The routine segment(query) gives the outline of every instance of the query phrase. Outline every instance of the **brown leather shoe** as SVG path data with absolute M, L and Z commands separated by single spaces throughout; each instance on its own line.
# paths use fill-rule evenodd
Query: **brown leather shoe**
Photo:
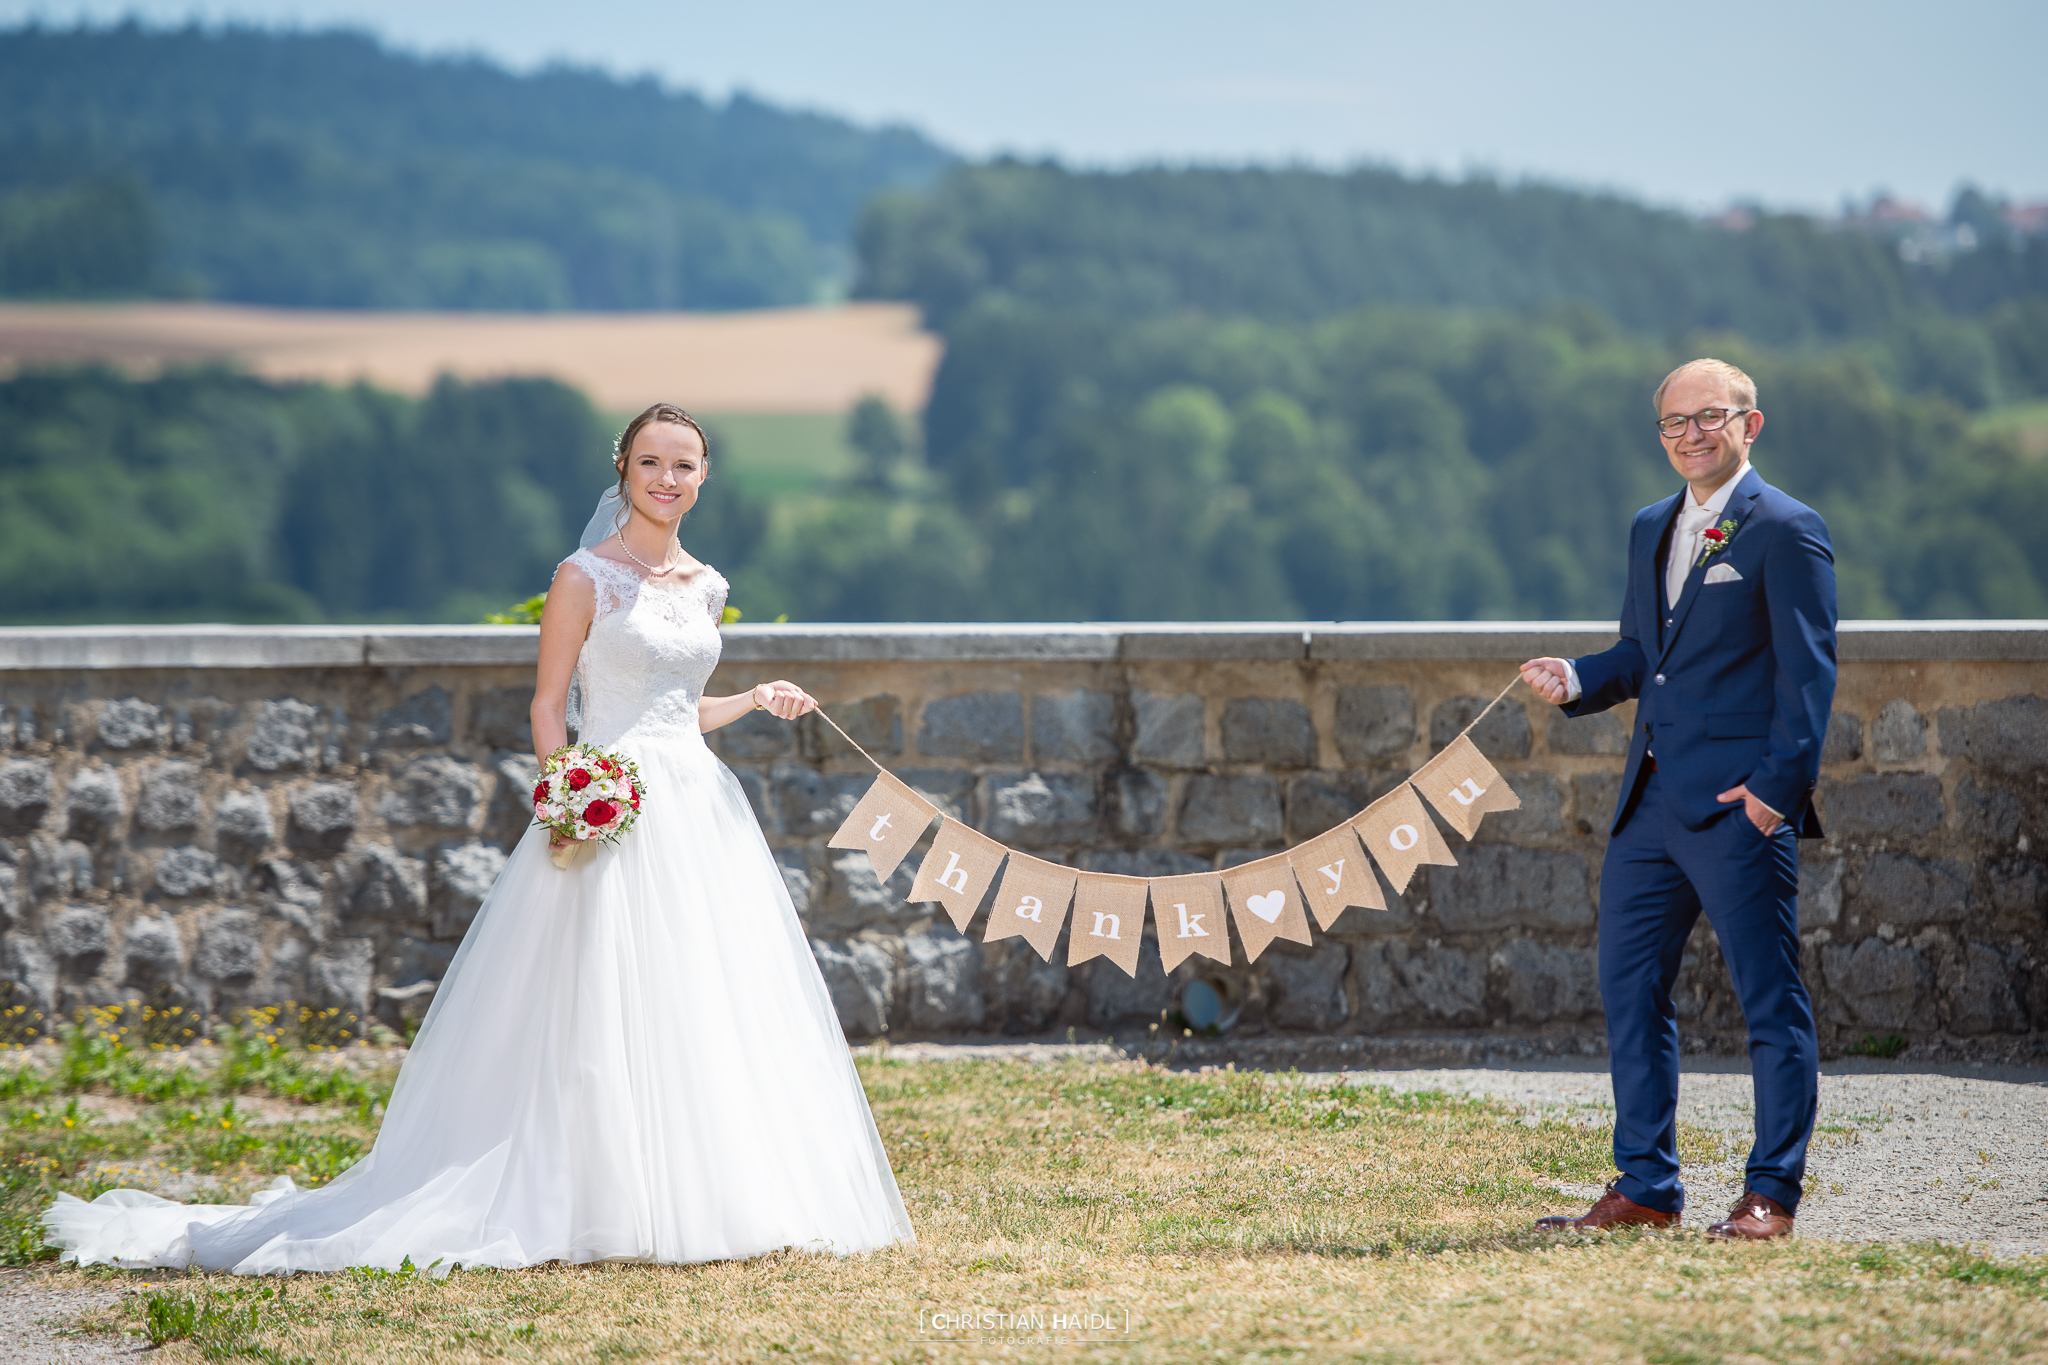
M 1682 1214 L 1653 1209 L 1630 1200 L 1617 1190 L 1618 1181 L 1609 1183 L 1603 1195 L 1585 1215 L 1578 1217 L 1556 1216 L 1539 1219 L 1534 1226 L 1539 1230 L 1549 1232 L 1588 1231 L 1636 1225 L 1658 1228 L 1676 1227 L 1680 1222 Z
M 1765 1240 L 1793 1235 L 1795 1218 L 1775 1201 L 1753 1190 L 1747 1190 L 1731 1210 L 1727 1218 L 1710 1226 L 1705 1233 L 1708 1238 L 1723 1240 Z

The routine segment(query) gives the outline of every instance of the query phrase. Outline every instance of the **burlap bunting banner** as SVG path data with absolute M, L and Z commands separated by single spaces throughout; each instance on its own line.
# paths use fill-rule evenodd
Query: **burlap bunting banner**
M 828 848 L 863 849 L 868 853 L 877 880 L 884 883 L 940 811 L 893 775 L 883 770 L 846 820 L 828 842 Z
M 1416 868 L 1426 863 L 1455 866 L 1455 860 L 1413 788 L 1404 784 L 1372 804 L 1349 823 L 1397 892 L 1405 891 Z
M 1236 926 L 1249 960 L 1256 961 L 1276 937 L 1308 946 L 1314 943 L 1296 885 L 1292 866 L 1286 854 L 1278 854 L 1224 871 L 1222 879 Z
M 1098 956 L 1109 959 L 1130 976 L 1135 977 L 1143 933 L 1148 887 L 1147 879 L 1083 871 L 1078 876 L 1074 902 L 1073 924 L 1069 940 L 1068 964 L 1072 966 Z
M 1484 814 L 1519 809 L 1520 800 L 1506 780 L 1487 762 L 1467 735 L 1461 735 L 1413 776 L 1411 782 L 1467 841 L 1474 837 Z
M 909 902 L 938 901 L 943 905 L 957 930 L 964 932 L 1008 852 L 1005 846 L 946 816 L 920 867 L 908 897 Z
M 1043 960 L 1050 961 L 1076 889 L 1076 870 L 1011 851 L 984 934 L 985 942 L 1014 937 L 1024 937 Z
M 1383 893 L 1351 825 L 1343 825 L 1289 852 L 1288 857 L 1318 925 L 1328 931 L 1345 909 L 1354 906 L 1376 910 L 1386 909 Z
M 1231 958 L 1221 877 L 1213 872 L 1151 879 L 1153 916 L 1164 971 L 1170 972 L 1191 954 L 1197 953 L 1228 965 Z

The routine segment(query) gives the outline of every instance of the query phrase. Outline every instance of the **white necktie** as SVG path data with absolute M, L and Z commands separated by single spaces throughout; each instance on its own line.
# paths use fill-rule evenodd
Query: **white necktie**
M 1666 571 L 1667 602 L 1674 609 L 1678 604 L 1687 578 L 1701 548 L 1701 533 L 1713 524 L 1716 515 L 1712 509 L 1692 506 L 1690 498 L 1674 530 Z

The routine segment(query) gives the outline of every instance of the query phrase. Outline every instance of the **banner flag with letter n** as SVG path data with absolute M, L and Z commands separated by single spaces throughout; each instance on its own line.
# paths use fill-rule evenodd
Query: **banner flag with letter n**
M 1169 973 L 1191 954 L 1196 952 L 1227 965 L 1231 957 L 1221 876 L 1213 872 L 1151 879 L 1150 890 L 1162 966 Z
M 1255 962 L 1276 937 L 1312 947 L 1313 939 L 1297 890 L 1293 868 L 1285 854 L 1277 854 L 1224 871 L 1222 879 L 1248 959 Z
M 1485 760 L 1468 735 L 1461 735 L 1409 780 L 1465 839 L 1473 839 L 1484 814 L 1517 809 L 1521 803 L 1506 779 Z
M 1386 909 L 1384 894 L 1351 826 L 1344 825 L 1292 850 L 1288 856 L 1318 925 L 1328 931 L 1345 909 L 1353 906 L 1382 911 Z
M 1075 870 L 1011 850 L 984 933 L 984 941 L 1023 936 L 1042 959 L 1050 962 L 1079 876 Z
M 935 838 L 920 867 L 907 900 L 911 902 L 938 901 L 943 905 L 956 928 L 963 934 L 1008 852 L 1007 847 L 950 817 L 945 817 Z
M 940 811 L 889 772 L 883 770 L 827 845 L 832 848 L 865 850 L 870 858 L 877 881 L 883 884 Z
M 1148 884 L 1145 879 L 1104 873 L 1084 872 L 1078 874 L 1068 954 L 1069 967 L 1098 956 L 1108 958 L 1129 976 L 1135 977 L 1143 932 Z
M 1424 863 L 1453 866 L 1457 864 L 1418 795 L 1405 783 L 1369 806 L 1349 823 L 1370 854 L 1378 862 L 1396 892 L 1405 892 L 1416 868 Z

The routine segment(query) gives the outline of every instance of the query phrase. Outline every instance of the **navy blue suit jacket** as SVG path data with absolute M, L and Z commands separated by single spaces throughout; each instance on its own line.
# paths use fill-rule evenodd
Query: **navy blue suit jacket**
M 1716 802 L 1717 794 L 1740 785 L 1781 814 L 1803 839 L 1822 837 L 1812 800 L 1836 682 L 1836 590 L 1831 544 L 1820 515 L 1766 483 L 1752 467 L 1738 483 L 1719 520 L 1738 522 L 1725 550 L 1692 567 L 1675 612 L 1666 605 L 1663 568 L 1669 537 L 1686 496 L 1684 492 L 1639 511 L 1630 530 L 1628 582 L 1616 647 L 1574 661 L 1583 695 L 1562 709 L 1574 716 L 1598 713 L 1633 697 L 1639 704 L 1613 831 L 1618 833 L 1628 818 L 1644 757 L 1654 750 L 1661 784 L 1685 826 L 1698 830 L 1719 814 L 1742 809 Z M 1740 581 L 1703 584 L 1709 566 L 1731 564 Z

